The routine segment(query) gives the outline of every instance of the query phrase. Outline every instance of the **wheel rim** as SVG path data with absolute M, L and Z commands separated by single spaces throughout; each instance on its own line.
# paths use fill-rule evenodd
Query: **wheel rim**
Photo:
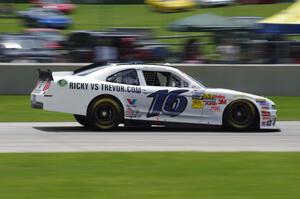
M 250 120 L 251 120 L 251 111 L 248 106 L 245 105 L 240 103 L 238 103 L 232 107 L 231 114 L 230 114 L 232 122 L 238 125 L 248 125 Z
M 114 122 L 116 118 L 116 112 L 114 106 L 110 104 L 103 104 L 98 106 L 96 111 L 95 112 L 95 117 L 98 123 L 105 125 L 109 125 L 113 123 L 115 123 Z

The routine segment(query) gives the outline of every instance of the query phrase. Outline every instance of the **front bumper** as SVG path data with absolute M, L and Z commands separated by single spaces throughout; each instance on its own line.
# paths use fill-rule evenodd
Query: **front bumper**
M 276 124 L 277 114 L 276 116 L 277 110 L 272 109 L 274 110 L 261 110 L 261 114 L 260 127 L 262 129 L 277 129 Z

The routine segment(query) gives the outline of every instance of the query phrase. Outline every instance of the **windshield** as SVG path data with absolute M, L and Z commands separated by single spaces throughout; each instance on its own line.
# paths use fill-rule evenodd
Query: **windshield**
M 193 77 L 187 74 L 186 74 L 190 79 L 201 87 L 206 88 L 206 86 L 204 86 L 201 80 L 193 78 Z

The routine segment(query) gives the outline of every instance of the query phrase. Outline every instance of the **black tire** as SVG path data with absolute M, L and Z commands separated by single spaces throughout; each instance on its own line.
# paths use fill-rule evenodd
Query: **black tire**
M 238 100 L 240 101 L 235 101 L 230 104 L 225 110 L 223 118 L 223 123 L 225 127 L 226 128 L 232 130 L 240 130 L 240 131 L 257 129 L 258 127 L 258 119 L 259 121 L 257 110 L 254 105 L 250 102 L 246 100 Z
M 74 117 L 77 122 L 83 126 L 88 127 L 89 126 L 86 116 L 82 115 L 78 115 L 74 114 Z
M 123 118 L 123 110 L 121 104 L 112 98 L 104 97 L 105 98 L 100 98 L 93 101 L 90 105 L 88 109 L 87 116 L 87 120 L 89 124 L 93 127 L 97 129 L 105 130 L 109 130 L 117 127 L 121 122 Z

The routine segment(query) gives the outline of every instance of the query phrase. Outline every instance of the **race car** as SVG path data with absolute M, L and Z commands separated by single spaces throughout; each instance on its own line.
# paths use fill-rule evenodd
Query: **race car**
M 187 10 L 190 10 L 196 7 L 197 5 L 195 1 L 193 0 L 145 0 L 145 3 L 151 6 L 155 9 L 161 12 L 175 12 Z
M 72 22 L 71 18 L 63 15 L 60 11 L 51 9 L 41 8 L 33 8 L 26 11 L 22 11 L 18 12 L 18 16 L 24 20 L 26 26 L 35 27 L 40 27 L 64 29 L 69 27 L 72 23 Z
M 76 6 L 69 0 L 31 0 L 30 2 L 33 4 L 43 8 L 51 9 L 60 11 L 66 14 L 69 14 L 73 12 L 76 8 Z
M 114 64 L 104 65 L 95 63 L 73 71 L 63 72 L 39 71 L 39 78 L 37 83 L 31 94 L 31 107 L 47 110 L 74 114 L 76 120 L 82 125 L 102 130 L 109 130 L 115 128 L 122 123 L 126 126 L 145 126 L 158 125 L 173 126 L 180 125 L 180 127 L 191 125 L 195 127 L 199 125 L 219 125 L 232 130 L 271 129 L 275 129 L 276 115 L 276 106 L 272 101 L 266 98 L 242 92 L 217 88 L 208 88 L 192 77 L 173 67 L 162 65 L 128 64 Z

